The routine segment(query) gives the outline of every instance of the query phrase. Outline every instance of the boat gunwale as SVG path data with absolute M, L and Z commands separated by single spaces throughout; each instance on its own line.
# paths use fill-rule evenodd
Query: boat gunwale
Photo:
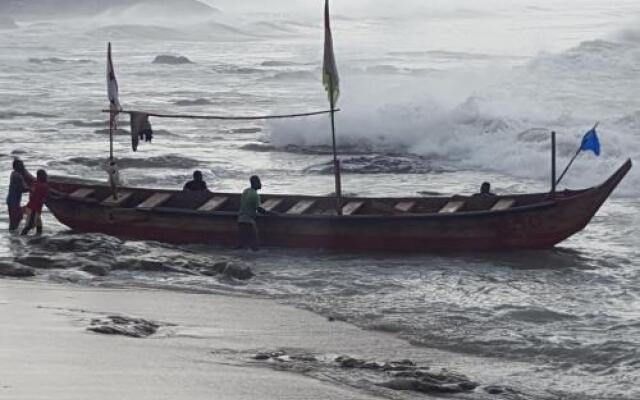
M 346 215 L 324 214 L 306 214 L 296 215 L 281 213 L 272 216 L 268 215 L 260 215 L 259 219 L 268 218 L 303 220 L 334 220 L 338 221 L 351 220 L 407 220 L 440 219 L 477 218 L 489 216 L 504 216 L 558 206 L 595 193 L 608 192 L 605 198 L 609 196 L 611 191 L 618 185 L 633 165 L 629 158 L 620 168 L 613 173 L 601 184 L 584 189 L 576 190 L 566 189 L 557 193 L 546 192 L 525 194 L 503 195 L 495 196 L 497 200 L 508 198 L 524 198 L 538 196 L 547 196 L 547 198 L 535 203 L 498 210 L 491 209 L 445 213 L 433 212 L 425 213 L 379 214 L 362 214 Z M 237 211 L 216 211 L 212 212 L 193 210 L 187 208 L 167 207 L 140 208 L 132 207 L 114 207 L 102 205 L 98 199 L 71 198 L 69 193 L 64 193 L 58 197 L 67 201 L 95 205 L 102 208 L 117 210 L 132 210 L 145 213 L 190 215 L 202 217 L 237 217 Z M 344 199 L 350 201 L 370 201 L 381 200 L 418 201 L 426 199 L 469 199 L 473 196 L 456 196 L 404 197 L 351 197 Z M 68 184 L 91 188 L 108 188 L 108 185 L 80 178 L 52 176 L 51 181 L 62 180 L 61 184 Z M 178 194 L 181 190 L 123 187 L 121 191 L 137 191 Z M 277 197 L 307 199 L 328 199 L 328 196 L 265 194 L 264 197 Z M 235 193 L 226 193 L 210 192 L 212 196 L 239 196 Z
M 461 211 L 453 213 L 441 213 L 437 212 L 425 213 L 379 214 L 334 215 L 328 214 L 306 214 L 296 215 L 281 213 L 272 216 L 268 215 L 259 215 L 260 219 L 272 217 L 290 219 L 305 219 L 340 220 L 351 219 L 355 220 L 374 219 L 395 219 L 393 220 L 432 218 L 442 219 L 464 217 L 479 217 L 489 215 L 505 215 L 551 207 L 565 201 L 573 199 L 597 189 L 598 187 L 575 191 L 571 190 L 564 191 L 572 195 L 559 199 L 549 199 L 531 204 L 516 206 L 502 210 L 490 210 Z M 212 212 L 193 210 L 187 208 L 169 207 L 138 208 L 134 207 L 114 207 L 102 205 L 98 199 L 71 198 L 67 192 L 57 199 L 63 198 L 67 201 L 94 205 L 102 208 L 122 211 L 127 210 L 145 213 L 193 215 L 203 217 L 213 217 L 238 216 L 236 211 L 216 211 Z M 167 193 L 180 193 L 180 191 L 168 189 L 153 189 L 124 187 L 120 190 L 149 191 Z M 496 196 L 496 200 L 504 198 L 511 198 L 548 195 L 550 193 L 534 193 L 509 196 Z M 399 200 L 443 199 L 453 199 L 457 196 L 441 197 L 415 197 L 397 198 Z M 266 195 L 270 196 L 297 197 L 303 199 L 327 199 L 327 197 L 320 196 L 288 195 Z M 395 198 L 380 198 L 352 197 L 349 201 L 365 201 L 391 199 Z M 213 196 L 237 196 L 237 194 L 211 192 Z M 107 185 L 81 185 L 85 187 L 105 188 Z M 459 196 L 459 198 L 470 198 L 470 196 Z

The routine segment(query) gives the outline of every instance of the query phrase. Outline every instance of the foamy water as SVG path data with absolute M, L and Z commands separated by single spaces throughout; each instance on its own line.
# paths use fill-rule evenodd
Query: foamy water
M 582 135 L 598 120 L 603 156 L 581 155 L 565 183 L 575 188 L 597 184 L 628 157 L 638 159 L 640 120 L 640 31 L 637 27 L 639 6 L 630 0 L 611 3 L 592 0 L 563 2 L 432 2 L 386 8 L 378 4 L 367 11 L 363 1 L 335 5 L 334 35 L 342 82 L 338 135 L 347 174 L 342 178 L 346 192 L 364 195 L 414 195 L 422 191 L 450 194 L 475 191 L 480 181 L 490 180 L 501 193 L 548 190 L 550 130 L 558 131 L 561 166 L 575 151 Z M 495 376 L 521 388 L 524 398 L 559 398 L 563 392 L 581 397 L 634 399 L 640 396 L 635 384 L 640 376 L 638 313 L 640 305 L 638 190 L 640 175 L 636 167 L 586 230 L 552 251 L 451 257 L 337 256 L 314 252 L 268 250 L 254 256 L 203 247 L 174 247 L 153 243 L 123 242 L 99 235 L 72 235 L 46 215 L 47 237 L 29 242 L 2 234 L 2 258 L 41 256 L 57 268 L 42 271 L 42 278 L 89 284 L 131 284 L 267 296 L 371 329 L 392 332 L 414 344 L 483 357 L 490 363 L 526 363 L 509 377 Z M 44 166 L 50 173 L 105 179 L 101 166 L 109 151 L 106 133 L 104 66 L 106 40 L 112 41 L 123 106 L 130 109 L 229 115 L 264 114 L 316 110 L 328 107 L 319 77 L 322 51 L 322 22 L 299 2 L 278 13 L 222 13 L 213 20 L 139 22 L 132 16 L 76 21 L 18 21 L 19 29 L 0 31 L 0 158 L 8 174 L 12 156 L 20 156 L 31 170 Z M 157 132 L 155 141 L 132 154 L 127 134 L 117 136 L 116 151 L 126 180 L 134 185 L 180 187 L 194 168 L 202 169 L 211 186 L 220 190 L 240 190 L 251 173 L 262 175 L 266 192 L 327 194 L 334 185 L 327 166 L 330 138 L 327 118 L 320 117 L 272 123 L 213 123 L 206 121 L 151 120 Z M 258 277 L 245 285 L 189 273 L 224 257 L 253 265 Z M 88 264 L 112 264 L 118 259 L 118 269 L 102 279 L 77 270 Z M 158 54 L 185 55 L 195 63 L 184 65 L 151 64 Z M 0 195 L 6 195 L 6 179 L 0 187 Z

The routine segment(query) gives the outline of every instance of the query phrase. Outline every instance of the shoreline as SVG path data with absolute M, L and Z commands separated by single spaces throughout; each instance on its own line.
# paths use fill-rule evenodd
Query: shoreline
M 373 399 L 379 398 L 352 388 L 337 386 L 297 374 L 287 374 L 269 368 L 227 365 L 215 354 L 221 350 L 225 352 L 258 351 L 271 345 L 279 347 L 306 340 L 298 336 L 301 330 L 306 329 L 311 340 L 318 335 L 313 334 L 322 324 L 321 318 L 291 311 L 295 315 L 283 321 L 277 318 L 286 314 L 282 306 L 265 304 L 262 300 L 235 298 L 227 299 L 220 296 L 177 293 L 147 289 L 110 289 L 74 287 L 67 285 L 15 280 L 0 280 L 0 307 L 3 317 L 0 321 L 0 361 L 3 371 L 0 381 L 0 398 L 22 399 L 45 398 L 85 399 L 89 396 L 94 399 L 132 398 L 141 399 L 209 399 L 298 398 L 302 392 L 305 398 Z M 86 330 L 93 318 L 114 314 L 148 318 L 168 324 L 154 335 L 144 339 L 93 333 Z M 340 340 L 335 336 L 320 335 L 330 342 Z M 287 327 L 297 331 L 297 335 L 286 334 Z M 208 321 L 201 320 L 208 314 L 212 315 Z M 301 317 L 302 321 L 297 325 L 292 322 Z
M 0 362 L 4 372 L 0 378 L 0 398 L 22 399 L 45 398 L 86 399 L 90 392 L 93 399 L 122 398 L 151 399 L 165 398 L 198 399 L 210 398 L 239 399 L 255 398 L 272 399 L 294 398 L 323 399 L 435 398 L 440 396 L 409 391 L 397 391 L 362 382 L 364 378 L 376 380 L 370 371 L 339 370 L 337 375 L 323 364 L 313 371 L 309 366 L 254 360 L 256 353 L 284 350 L 323 357 L 352 356 L 375 360 L 392 360 L 411 359 L 421 365 L 437 366 L 463 374 L 484 369 L 486 361 L 425 348 L 417 348 L 388 333 L 367 331 L 345 322 L 331 321 L 312 312 L 277 303 L 268 299 L 168 291 L 163 289 L 85 287 L 66 284 L 24 280 L 0 279 Z M 158 323 L 160 327 L 155 334 L 142 339 L 116 335 L 104 335 L 88 331 L 91 321 L 113 315 L 140 318 Z M 497 398 L 480 388 L 472 392 L 456 394 L 454 398 L 467 399 Z M 487 377 L 469 376 L 485 386 L 496 382 L 486 381 Z M 509 368 L 505 365 L 502 371 L 506 377 Z

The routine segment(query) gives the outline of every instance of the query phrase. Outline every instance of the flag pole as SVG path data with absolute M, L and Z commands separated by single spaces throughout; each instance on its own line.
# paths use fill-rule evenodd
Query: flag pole
M 109 134 L 110 154 L 110 162 L 113 162 L 114 157 L 113 144 L 114 146 L 113 140 L 114 120 L 114 116 L 113 107 L 109 107 L 111 108 L 109 115 L 110 115 L 109 122 Z
M 556 132 L 552 130 L 551 135 L 551 193 L 555 196 L 557 183 L 556 178 Z
M 556 187 L 558 186 L 572 165 L 580 153 L 581 152 L 581 148 L 579 148 L 566 167 L 556 182 Z
M 574 162 L 576 160 L 582 149 L 582 145 L 581 145 L 576 152 L 562 173 L 556 182 L 556 186 L 558 186 L 567 173 Z M 597 121 L 592 129 L 593 130 L 595 130 L 599 125 L 599 121 Z
M 337 150 L 335 128 L 335 106 L 333 81 L 333 77 L 329 76 L 329 94 L 331 117 L 332 141 L 333 159 L 335 182 L 336 204 L 336 210 L 338 215 L 342 215 L 342 201 L 341 178 L 340 162 L 337 156 Z

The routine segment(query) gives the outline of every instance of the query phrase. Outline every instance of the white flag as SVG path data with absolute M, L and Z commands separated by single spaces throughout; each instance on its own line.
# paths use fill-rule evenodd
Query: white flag
M 325 40 L 324 49 L 323 72 L 323 83 L 328 94 L 329 99 L 334 107 L 337 103 L 340 92 L 339 87 L 339 78 L 333 48 L 333 42 L 330 24 L 329 0 L 325 0 Z
M 111 45 L 110 41 L 108 45 L 107 64 L 107 82 L 108 96 L 110 104 L 110 110 L 113 112 L 118 112 L 122 109 L 119 102 L 118 85 L 113 66 L 112 58 L 111 53 Z

